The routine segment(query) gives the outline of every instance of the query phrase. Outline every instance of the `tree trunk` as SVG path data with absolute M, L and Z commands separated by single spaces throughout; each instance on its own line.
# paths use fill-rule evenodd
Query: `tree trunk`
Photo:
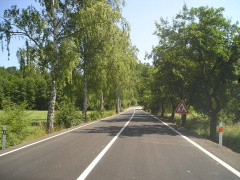
M 210 140 L 216 142 L 216 131 L 217 123 L 218 113 L 217 111 L 213 111 L 210 115 L 210 119 L 211 117 L 210 122 Z
M 118 96 L 116 99 L 116 113 L 119 114 L 120 112 L 120 100 Z
M 119 99 L 119 112 L 121 112 L 121 99 Z
M 51 14 L 53 22 L 53 26 L 54 32 L 53 36 L 54 52 L 54 57 L 51 57 L 51 71 L 50 73 L 52 82 L 51 87 L 51 92 L 49 104 L 47 122 L 47 133 L 50 133 L 54 131 L 54 115 L 56 99 L 57 94 L 56 87 L 56 81 L 55 70 L 56 62 L 58 62 L 58 31 L 59 29 L 57 20 L 56 16 L 56 12 L 54 8 L 54 1 L 52 1 L 50 5 L 51 10 Z
M 175 115 L 175 111 L 174 113 L 176 106 L 175 108 L 175 104 L 172 104 L 172 113 L 170 119 L 171 120 L 173 120 Z
M 86 122 L 87 120 L 87 105 L 88 107 L 87 102 L 87 92 L 88 94 L 87 89 L 87 77 L 86 68 L 84 68 L 84 97 L 83 112 L 83 118 Z
M 101 93 L 100 102 L 100 110 L 103 110 L 104 108 L 104 102 L 103 93 Z
M 161 117 L 164 117 L 165 111 L 165 109 L 164 102 L 161 107 Z
M 47 123 L 47 133 L 50 133 L 54 131 L 54 113 L 55 109 L 56 97 L 57 92 L 56 89 L 56 83 L 57 82 L 53 81 L 52 86 L 50 98 L 48 110 Z

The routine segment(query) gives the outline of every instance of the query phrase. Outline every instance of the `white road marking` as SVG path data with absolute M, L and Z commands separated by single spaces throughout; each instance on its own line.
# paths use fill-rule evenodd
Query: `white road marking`
M 235 169 L 225 162 L 208 151 L 202 147 L 201 146 L 190 139 L 182 134 L 178 131 L 173 128 L 166 123 L 162 121 L 156 117 L 152 115 L 150 116 L 152 116 L 168 127 L 172 130 L 178 134 L 183 138 L 185 139 L 199 149 L 206 154 L 219 163 L 233 173 L 239 177 L 240 177 L 240 172 Z
M 58 134 L 45 139 L 32 143 L 22 147 L 16 149 L 2 154 L 0 154 L 0 157 L 6 155 L 20 150 L 36 144 L 43 142 L 48 140 L 62 135 L 70 132 L 81 128 L 87 126 L 98 122 L 102 120 L 103 119 L 96 121 L 95 121 L 91 123 L 89 123 L 85 125 L 72 129 L 68 131 L 63 132 L 63 133 Z
M 109 117 L 103 118 L 105 119 L 100 119 L 100 120 L 89 123 L 82 126 L 78 127 L 75 128 L 64 132 L 50 137 L 44 139 L 33 143 L 27 145 L 13 150 L 2 154 L 0 154 L 0 158 L 2 156 L 4 156 L 11 153 L 18 151 L 22 149 L 24 149 L 33 145 L 43 142 L 48 140 L 62 135 L 73 131 L 87 126 L 98 122 L 109 118 L 112 117 L 119 115 L 117 114 Z
M 135 109 L 134 108 L 134 112 L 132 116 L 129 120 L 124 126 L 118 133 L 108 144 L 101 152 L 92 162 L 84 171 L 77 179 L 78 180 L 84 180 L 89 174 L 101 159 L 109 149 L 116 140 L 120 135 L 126 127 L 129 124 L 133 117 L 135 113 Z

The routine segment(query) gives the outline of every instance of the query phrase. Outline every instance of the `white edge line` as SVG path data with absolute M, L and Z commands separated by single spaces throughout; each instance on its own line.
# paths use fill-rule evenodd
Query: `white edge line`
M 79 127 L 72 129 L 56 135 L 49 137 L 39 141 L 35 142 L 19 148 L 13 150 L 2 154 L 0 154 L 0 157 L 6 155 L 17 151 L 28 147 L 34 145 L 48 140 L 62 135 L 70 132 L 81 128 L 87 126 L 98 122 L 102 120 L 104 119 L 101 119 L 101 120 L 95 121 Z
M 192 144 L 206 154 L 219 163 L 233 173 L 239 177 L 240 177 L 240 172 L 235 169 L 225 162 L 208 151 L 202 147 L 201 146 L 190 139 L 182 134 L 178 131 L 173 128 L 166 123 L 159 119 L 153 115 L 151 115 L 165 125 L 178 134 L 183 138 L 190 142 Z
M 122 128 L 117 134 L 108 144 L 100 153 L 91 163 L 84 171 L 77 179 L 78 180 L 84 180 L 89 174 L 101 159 L 109 149 L 116 140 L 132 119 L 135 113 L 135 109 L 134 108 L 134 112 L 132 116 L 126 124 Z
M 62 135 L 70 132 L 84 127 L 98 122 L 109 118 L 112 117 L 119 115 L 120 114 L 118 114 L 108 117 L 92 122 L 76 128 L 72 129 L 56 135 L 49 137 L 39 141 L 35 142 L 19 148 L 13 150 L 2 154 L 0 154 L 0 157 L 4 156 L 11 153 L 18 151 L 22 149 L 24 149 L 33 145 L 43 142 L 48 140 Z

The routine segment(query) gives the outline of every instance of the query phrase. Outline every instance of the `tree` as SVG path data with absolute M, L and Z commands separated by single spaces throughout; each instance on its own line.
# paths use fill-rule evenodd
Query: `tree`
M 112 8 L 110 4 L 105 1 L 84 1 L 83 7 L 79 12 L 79 18 L 77 22 L 78 32 L 78 44 L 80 55 L 81 63 L 81 67 L 83 71 L 84 87 L 84 93 L 83 116 L 86 121 L 86 114 L 88 105 L 87 101 L 88 97 L 88 91 L 89 87 L 94 89 L 95 93 L 101 94 L 103 89 L 106 84 L 106 74 L 105 65 L 108 60 L 109 51 L 113 47 L 109 46 L 109 41 L 115 34 L 115 29 L 120 29 L 116 24 L 119 22 L 125 22 L 122 17 L 120 12 Z
M 230 96 L 228 89 L 232 88 L 232 82 L 234 79 L 234 74 L 235 70 L 233 64 L 238 60 L 240 53 L 233 51 L 235 44 L 235 38 L 239 30 L 239 28 L 235 25 L 231 25 L 231 22 L 226 20 L 223 16 L 223 8 L 216 9 L 207 7 L 191 8 L 189 11 L 185 6 L 183 11 L 184 12 L 177 17 L 181 19 L 187 24 L 186 28 L 181 29 L 186 33 L 186 39 L 189 46 L 187 50 L 187 55 L 190 60 L 196 63 L 196 78 L 200 80 L 199 87 L 200 92 L 198 94 L 205 100 L 194 105 L 209 115 L 211 119 L 210 124 L 210 137 L 213 142 L 216 138 L 216 130 L 218 114 L 230 100 Z
M 157 31 L 156 35 L 160 37 L 160 43 L 156 53 L 153 51 L 158 59 L 157 63 L 160 63 L 161 68 L 169 66 L 170 72 L 171 74 L 165 76 L 177 80 L 174 84 L 179 85 L 178 88 L 187 91 L 193 91 L 189 94 L 185 94 L 183 97 L 188 99 L 189 104 L 193 106 L 198 112 L 202 112 L 210 116 L 210 139 L 214 141 L 216 138 L 216 130 L 218 114 L 231 99 L 231 95 L 230 91 L 233 87 L 233 82 L 236 78 L 236 68 L 235 64 L 239 59 L 240 52 L 236 49 L 239 48 L 239 29 L 236 24 L 233 24 L 224 18 L 222 13 L 224 9 L 220 8 L 217 9 L 205 7 L 194 8 L 188 9 L 185 4 L 181 13 L 176 16 L 171 25 L 170 25 L 163 21 L 161 26 L 157 25 Z M 172 80 L 168 79 L 167 83 L 171 84 Z M 179 97 L 182 97 L 183 93 L 179 93 Z M 161 42 L 167 40 L 165 44 Z M 179 64 L 182 68 L 178 69 Z
M 62 43 L 68 41 L 71 47 L 75 48 L 71 41 L 74 41 L 70 38 L 66 38 L 66 34 L 64 34 L 64 28 L 66 24 L 67 18 L 67 14 L 69 10 L 75 11 L 77 7 L 76 7 L 74 3 L 68 0 L 62 1 L 56 1 L 52 0 L 50 1 L 38 0 L 42 8 L 42 11 L 38 10 L 32 6 L 26 8 L 21 10 L 14 6 L 10 9 L 5 11 L 4 16 L 4 21 L 0 25 L 0 40 L 7 39 L 7 48 L 9 51 L 9 46 L 10 40 L 12 36 L 16 36 L 25 37 L 27 42 L 29 46 L 35 46 L 38 52 L 40 64 L 50 68 L 51 83 L 51 93 L 49 101 L 48 115 L 47 122 L 47 132 L 52 132 L 53 130 L 54 112 L 57 92 L 56 92 L 58 80 L 62 78 L 57 77 L 60 73 L 57 70 L 64 69 L 66 73 L 60 74 L 65 76 L 67 71 L 67 78 L 72 74 L 73 64 L 76 64 L 76 59 L 67 59 L 73 62 L 63 63 L 60 55 L 59 48 Z M 67 66 L 59 68 L 59 65 L 67 65 Z M 69 54 L 73 54 L 74 50 L 70 50 L 73 51 Z M 31 45 L 28 43 L 31 42 Z M 66 79 L 64 76 L 63 79 Z
M 192 81 L 192 76 L 194 73 L 194 64 L 189 61 L 184 55 L 184 49 L 187 48 L 183 46 L 182 39 L 183 38 L 178 31 L 179 27 L 179 23 L 174 20 L 171 25 L 167 20 L 161 19 L 160 23 L 156 23 L 156 30 L 155 34 L 159 37 L 159 45 L 154 48 L 150 57 L 153 57 L 154 62 L 153 63 L 156 69 L 155 72 L 154 84 L 151 86 L 156 88 L 152 92 L 156 94 L 154 99 L 159 99 L 161 106 L 163 116 L 165 107 L 170 106 L 172 114 L 171 119 L 175 118 L 174 117 L 174 111 L 176 107 L 178 102 L 181 100 L 188 102 L 192 94 L 194 94 L 194 89 L 190 90 L 190 85 Z M 185 125 L 186 120 L 184 117 L 183 121 L 183 125 Z M 154 111 L 158 111 L 160 107 L 156 107 Z

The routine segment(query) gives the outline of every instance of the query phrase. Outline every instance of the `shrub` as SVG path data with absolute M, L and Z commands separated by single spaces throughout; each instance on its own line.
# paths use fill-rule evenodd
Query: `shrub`
M 80 113 L 78 112 L 76 106 L 75 108 L 74 104 L 69 101 L 65 100 L 67 101 L 63 101 L 60 105 L 59 108 L 56 112 L 55 121 L 57 126 L 63 127 L 65 128 L 69 128 L 76 125 L 80 124 L 82 122 L 82 118 Z
M 103 114 L 103 111 L 92 111 L 90 112 L 88 118 L 89 116 L 89 120 L 96 120 L 102 118 Z
M 25 110 L 25 109 L 27 106 L 26 102 L 19 105 L 18 105 L 14 103 L 9 100 L 5 100 L 3 103 L 3 109 L 4 111 L 1 116 L 0 121 L 1 129 L 3 125 L 7 126 L 7 130 L 6 145 L 7 147 L 21 143 L 30 133 L 30 132 L 28 128 L 29 125 L 30 127 L 31 121 L 28 116 L 28 115 Z
M 238 153 L 240 153 L 240 123 L 237 123 L 233 125 L 227 125 L 224 127 L 223 134 L 223 145 L 228 147 L 232 149 L 234 151 Z

